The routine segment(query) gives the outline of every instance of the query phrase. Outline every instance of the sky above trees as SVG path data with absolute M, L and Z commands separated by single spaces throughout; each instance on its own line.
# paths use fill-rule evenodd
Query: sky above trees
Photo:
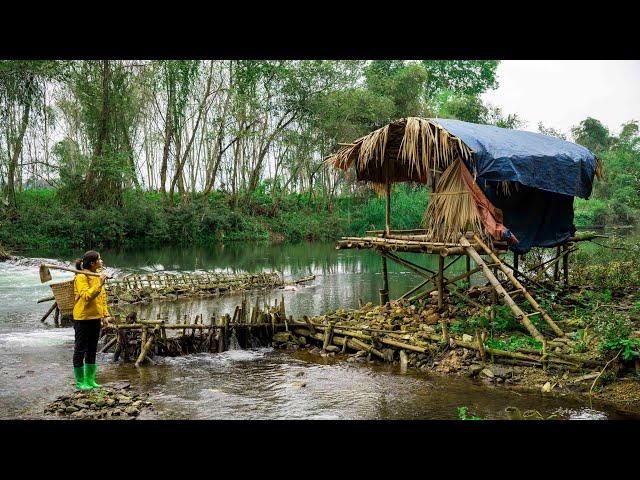
M 632 119 L 640 120 L 640 61 L 595 61 L 555 60 L 551 61 L 535 60 L 505 60 L 500 62 L 497 71 L 498 88 L 484 93 L 481 98 L 486 102 L 501 108 L 506 112 L 515 112 L 528 123 L 521 128 L 532 131 L 537 131 L 539 122 L 568 134 L 570 128 L 589 116 L 599 119 L 613 133 L 619 133 L 622 124 Z

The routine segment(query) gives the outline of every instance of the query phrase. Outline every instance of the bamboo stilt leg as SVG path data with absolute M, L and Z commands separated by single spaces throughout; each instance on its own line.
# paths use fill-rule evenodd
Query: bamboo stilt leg
M 389 302 L 388 278 L 388 273 L 386 256 L 381 256 L 382 262 L 383 286 L 380 290 L 380 305 L 384 305 Z
M 443 274 L 444 266 L 444 257 L 438 254 L 438 271 L 437 280 L 438 296 L 437 300 L 439 309 L 443 306 L 444 300 L 444 283 L 443 278 L 444 272 Z
M 391 183 L 387 181 L 386 188 L 386 199 L 385 222 L 385 231 L 386 235 L 390 235 L 390 217 L 391 195 Z
M 567 244 L 564 244 L 563 247 L 564 256 L 563 257 L 563 272 L 564 284 L 565 288 L 569 286 L 569 261 L 568 263 L 569 251 L 568 253 L 569 248 Z

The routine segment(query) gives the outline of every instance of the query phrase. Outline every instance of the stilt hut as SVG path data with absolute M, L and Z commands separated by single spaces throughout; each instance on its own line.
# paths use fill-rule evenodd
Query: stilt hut
M 354 168 L 357 180 L 369 183 L 377 192 L 386 195 L 386 221 L 384 231 L 370 231 L 364 237 L 342 237 L 336 248 L 372 248 L 381 253 L 384 283 L 381 292 L 381 302 L 388 302 L 387 258 L 426 276 L 425 282 L 405 294 L 403 298 L 434 281 L 440 307 L 448 285 L 462 278 L 446 279 L 445 257 L 455 256 L 449 265 L 463 256 L 466 260 L 465 278 L 481 270 L 494 288 L 497 295 L 505 301 L 534 337 L 542 341 L 543 337 L 529 319 L 540 314 L 559 337 L 565 335 L 518 280 L 527 278 L 518 269 L 518 256 L 535 246 L 558 248 L 557 261 L 563 260 L 564 281 L 568 283 L 568 256 L 572 242 L 580 240 L 573 225 L 573 197 L 589 198 L 594 177 L 601 175 L 600 162 L 588 149 L 567 141 L 535 133 L 451 120 L 408 117 L 389 124 L 349 144 L 345 144 L 326 162 L 345 171 Z M 420 229 L 400 231 L 391 229 L 390 212 L 392 183 L 417 182 L 431 186 L 430 201 Z M 396 255 L 394 251 L 431 253 L 440 255 L 438 271 L 432 272 Z M 534 313 L 526 313 L 513 301 L 514 294 L 523 294 L 533 309 Z M 499 268 L 516 290 L 507 291 L 495 274 Z M 500 256 L 508 249 L 514 252 L 514 265 L 508 266 Z M 489 265 L 481 256 L 491 258 Z M 477 265 L 471 270 L 471 258 Z

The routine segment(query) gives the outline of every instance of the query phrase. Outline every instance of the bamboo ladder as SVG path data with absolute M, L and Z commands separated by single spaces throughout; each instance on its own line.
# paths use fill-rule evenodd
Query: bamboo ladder
M 460 243 L 465 249 L 468 255 L 480 266 L 499 297 L 503 298 L 514 314 L 518 318 L 533 337 L 545 344 L 546 342 L 543 336 L 531 322 L 530 317 L 537 315 L 541 315 L 545 321 L 558 337 L 566 338 L 566 335 L 528 292 L 524 286 L 517 280 L 497 255 L 475 234 L 473 238 L 486 254 L 490 256 L 492 260 L 505 275 L 509 281 L 516 289 L 508 293 L 500 282 L 486 264 L 480 255 L 464 236 L 460 239 Z M 526 313 L 516 304 L 511 295 L 521 293 L 532 307 L 535 311 L 529 314 Z

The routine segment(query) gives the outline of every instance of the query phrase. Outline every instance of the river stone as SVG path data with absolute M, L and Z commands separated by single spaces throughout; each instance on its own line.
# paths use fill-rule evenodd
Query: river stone
M 275 334 L 274 334 L 271 340 L 275 343 L 286 343 L 291 340 L 293 340 L 292 336 L 290 332 L 279 332 Z
M 482 365 L 478 364 L 472 364 L 469 368 L 469 376 L 474 377 L 478 375 L 484 368 Z
M 485 369 L 481 370 L 481 374 L 489 378 L 494 378 L 495 375 L 494 374 L 491 369 L 487 368 L 483 368 Z
M 493 366 L 491 369 L 494 375 L 495 376 L 503 379 L 511 378 L 513 374 L 513 373 L 512 369 L 502 367 L 498 366 Z
M 65 408 L 65 412 L 68 413 L 73 413 L 78 411 L 80 410 L 76 407 L 71 405 Z
M 135 407 L 134 406 L 130 406 L 125 409 L 125 413 L 130 416 L 136 416 L 139 414 L 139 410 Z
M 117 398 L 118 402 L 122 405 L 128 405 L 132 403 L 132 401 L 130 397 L 122 395 L 119 395 Z
M 142 403 L 142 401 L 141 400 L 137 400 L 132 403 L 133 408 L 134 407 L 139 408 Z

